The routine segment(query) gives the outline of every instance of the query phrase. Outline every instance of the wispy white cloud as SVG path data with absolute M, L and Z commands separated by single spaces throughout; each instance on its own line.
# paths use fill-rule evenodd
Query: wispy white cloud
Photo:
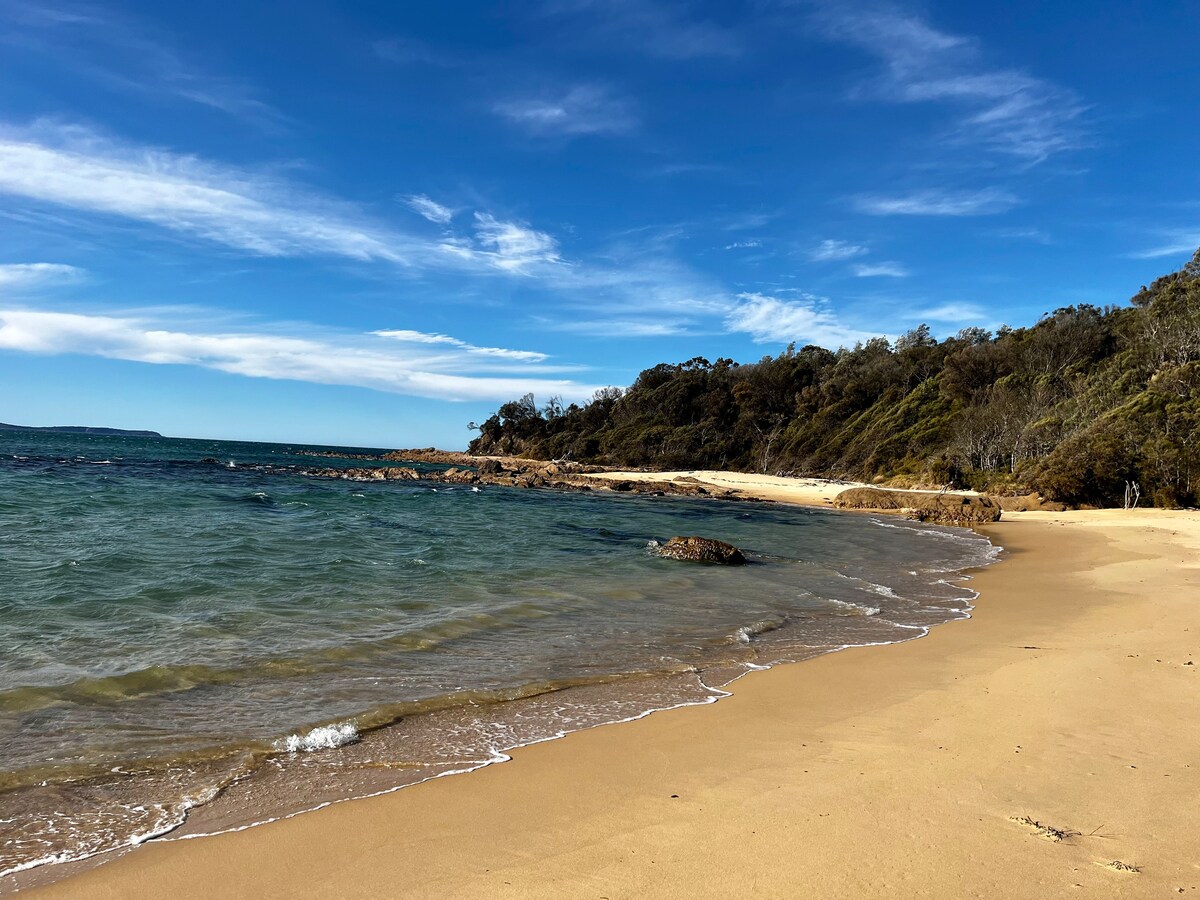
M 445 235 L 432 239 L 403 232 L 368 218 L 350 204 L 313 194 L 285 180 L 205 162 L 195 157 L 115 143 L 86 130 L 40 125 L 24 132 L 0 129 L 0 194 L 143 222 L 261 256 L 336 256 L 362 261 L 382 261 L 411 267 L 482 270 L 526 276 L 540 265 L 560 265 L 556 241 L 547 233 L 482 212 L 473 216 L 473 235 Z M 450 225 L 455 212 L 423 195 L 411 195 L 404 202 L 435 224 Z
M 128 218 L 195 236 L 263 256 L 333 255 L 362 260 L 379 259 L 407 263 L 417 250 L 400 235 L 371 223 L 346 204 L 313 196 L 284 181 L 156 149 L 118 144 L 89 131 L 41 123 L 30 129 L 0 129 L 0 193 L 91 212 Z
M 386 332 L 361 335 L 298 335 L 293 333 L 200 331 L 135 315 L 102 315 L 6 309 L 0 311 L 0 350 L 53 354 L 75 353 L 153 364 L 196 366 L 244 376 L 348 386 L 444 400 L 504 400 L 530 392 L 573 399 L 587 398 L 598 386 L 545 376 L 572 369 L 540 365 L 545 355 L 474 346 L 461 341 L 406 342 Z
M 1009 191 L 997 188 L 988 188 L 976 191 L 923 190 L 900 195 L 861 195 L 853 199 L 854 205 L 859 212 L 877 216 L 906 215 L 961 217 L 997 214 L 1010 210 L 1021 201 Z
M 808 259 L 815 261 L 841 261 L 865 255 L 868 251 L 867 247 L 840 240 L 826 239 L 816 246 L 807 251 Z
M 544 6 L 548 12 L 560 17 L 570 17 L 572 27 L 566 39 L 593 41 L 607 52 L 617 49 L 638 51 L 651 56 L 674 60 L 706 58 L 736 58 L 744 52 L 743 41 L 733 29 L 711 21 L 692 17 L 683 5 L 662 3 L 651 0 L 553 0 Z
M 237 79 L 208 72 L 178 49 L 179 39 L 149 26 L 128 13 L 94 5 L 66 2 L 55 3 L 2 0 L 0 7 L 0 42 L 51 58 L 56 67 L 63 67 L 87 78 L 89 88 L 105 87 L 127 94 L 149 95 L 192 102 L 274 130 L 289 122 L 286 116 L 262 99 L 254 87 Z
M 820 2 L 811 18 L 820 33 L 829 39 L 854 45 L 876 57 L 884 66 L 879 78 L 861 88 L 864 95 L 901 103 L 942 102 L 956 106 L 959 111 L 951 136 L 1032 162 L 1042 161 L 1051 155 L 1080 147 L 1084 141 L 1080 121 L 1085 106 L 1073 91 L 1015 69 L 997 68 L 987 64 L 976 39 L 939 31 L 919 16 L 885 1 L 860 3 Z
M 536 136 L 551 137 L 571 137 L 588 135 L 625 133 L 636 127 L 637 120 L 628 101 L 615 96 L 609 89 L 596 85 L 576 85 L 565 92 L 504 100 L 493 105 L 493 111 L 510 122 Z
M 743 293 L 738 296 L 739 303 L 726 315 L 725 324 L 729 331 L 747 333 L 758 343 L 809 343 L 835 348 L 867 340 L 876 335 L 846 326 L 837 317 L 819 298 L 809 296 L 794 300 L 785 300 L 759 293 Z
M 524 271 L 533 264 L 560 262 L 556 241 L 548 234 L 511 221 L 501 221 L 487 213 L 475 213 L 477 239 L 484 246 L 497 267 L 512 271 Z
M 576 319 L 565 321 L 554 321 L 542 320 L 541 325 L 549 330 L 572 334 L 611 339 L 616 338 L 622 339 L 663 337 L 683 335 L 689 332 L 691 323 L 687 320 L 661 316 L 649 319 L 609 318 L 591 319 Z
M 22 287 L 78 281 L 83 277 L 84 271 L 69 264 L 41 263 L 0 264 L 0 288 Z
M 547 354 L 534 351 L 517 350 L 475 345 L 454 337 L 439 333 L 429 333 L 411 330 L 379 330 L 370 332 L 374 335 L 394 340 L 402 343 L 446 345 L 460 349 L 469 354 L 528 362 L 543 362 L 549 358 Z
M 854 266 L 854 274 L 858 277 L 887 277 L 900 278 L 907 277 L 912 273 L 901 263 L 885 261 L 872 264 L 862 264 Z
M 744 241 L 736 241 L 724 246 L 724 250 L 748 249 L 759 248 L 762 246 L 762 242 L 758 240 L 746 240 Z
M 221 165 L 190 156 L 115 141 L 88 130 L 41 123 L 27 129 L 0 127 L 0 195 L 27 201 L 24 207 L 11 201 L 0 215 L 43 214 L 50 205 L 66 211 L 57 227 L 107 228 L 114 218 L 157 227 L 168 232 L 253 255 L 279 257 L 334 257 L 363 262 L 381 262 L 411 269 L 534 279 L 538 290 L 558 296 L 563 306 L 603 308 L 606 315 L 622 317 L 650 302 L 660 309 L 690 307 L 719 295 L 721 289 L 673 257 L 672 250 L 642 237 L 627 248 L 603 248 L 584 259 L 564 260 L 555 236 L 528 223 L 482 211 L 475 212 L 456 230 L 457 219 L 442 224 L 452 210 L 423 195 L 406 195 L 406 201 L 444 227 L 438 236 L 404 231 L 368 216 L 353 205 L 314 192 L 286 178 Z
M 780 213 L 774 212 L 750 211 L 735 214 L 717 223 L 723 230 L 732 231 L 744 231 L 757 229 L 765 226 L 778 217 Z
M 1044 245 L 1049 245 L 1054 242 L 1052 237 L 1042 229 L 1036 228 L 1006 228 L 998 229 L 993 232 L 997 237 L 1016 240 L 1025 240 Z
M 416 271 L 446 271 L 482 276 L 529 278 L 531 288 L 555 300 L 558 308 L 589 320 L 635 321 L 648 304 L 664 315 L 719 315 L 728 306 L 725 287 L 676 258 L 671 243 L 639 233 L 635 239 L 593 250 L 586 258 L 565 259 L 553 234 L 522 221 L 481 210 L 443 223 L 452 210 L 423 195 L 404 195 L 404 201 L 444 228 L 437 236 L 404 231 L 368 216 L 351 204 L 313 192 L 287 178 L 212 163 L 199 158 L 115 141 L 88 130 L 43 123 L 22 129 L 0 127 L 0 193 L 27 203 L 8 202 L 5 214 L 43 214 L 52 206 L 66 211 L 57 226 L 104 230 L 114 218 L 150 226 L 204 243 L 211 242 L 250 255 L 281 257 L 327 257 L 397 265 Z
M 454 219 L 454 210 L 438 203 L 425 195 L 411 195 L 403 198 L 403 202 L 424 218 L 436 224 L 447 225 Z
M 986 311 L 976 304 L 959 302 L 952 302 L 919 311 L 912 317 L 933 322 L 942 322 L 956 324 L 964 323 L 978 325 L 986 321 L 989 317 Z
M 1200 231 L 1189 233 L 1184 233 L 1169 239 L 1164 243 L 1157 246 L 1135 251 L 1129 254 L 1130 258 L 1141 259 L 1154 259 L 1172 256 L 1189 256 L 1194 253 L 1200 245 Z
M 457 256 L 465 261 L 478 263 L 513 274 L 529 275 L 537 271 L 545 272 L 546 267 L 559 268 L 562 263 L 555 238 L 521 223 L 499 220 L 490 214 L 477 212 L 474 217 L 476 234 L 473 242 L 463 238 L 448 239 L 440 246 L 446 253 Z

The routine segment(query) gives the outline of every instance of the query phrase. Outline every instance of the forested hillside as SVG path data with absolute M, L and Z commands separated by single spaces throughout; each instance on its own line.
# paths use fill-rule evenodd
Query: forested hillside
M 470 451 L 656 468 L 733 468 L 749 471 L 935 483 L 999 491 L 1038 491 L 1051 500 L 1117 506 L 1132 500 L 1163 506 L 1195 505 L 1200 479 L 1200 250 L 1186 267 L 1139 291 L 1128 306 L 1101 308 L 1085 305 L 1060 308 L 1030 328 L 966 329 L 939 343 L 924 324 L 891 343 L 882 337 L 837 353 L 810 345 L 750 364 L 700 358 L 646 369 L 628 389 L 602 389 L 588 404 L 565 406 L 553 397 L 540 407 L 531 395 L 505 404 L 480 427 Z

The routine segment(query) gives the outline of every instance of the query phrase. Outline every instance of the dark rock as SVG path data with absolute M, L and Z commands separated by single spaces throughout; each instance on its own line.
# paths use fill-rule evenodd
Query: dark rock
M 728 565 L 742 565 L 748 561 L 737 547 L 722 541 L 695 536 L 687 537 L 675 536 L 657 549 L 656 553 L 662 557 L 679 560 L 713 563 Z
M 498 460 L 492 459 L 485 459 L 478 465 L 477 470 L 478 474 L 482 476 L 487 476 L 496 475 L 504 472 L 504 467 Z
M 425 476 L 427 480 L 434 480 L 446 483 L 457 484 L 474 484 L 479 482 L 480 477 L 476 472 L 455 467 L 451 467 L 443 471 L 429 473 Z
M 387 467 L 382 469 L 384 480 L 417 480 L 421 477 L 415 469 L 407 467 Z

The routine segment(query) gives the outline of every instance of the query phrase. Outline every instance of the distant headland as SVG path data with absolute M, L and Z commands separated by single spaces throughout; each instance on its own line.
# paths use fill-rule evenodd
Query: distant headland
M 0 423 L 0 431 L 40 432 L 55 433 L 83 434 L 109 436 L 162 437 L 160 433 L 148 430 L 131 430 L 103 427 L 73 426 L 50 426 L 46 427 L 24 426 L 5 423 Z

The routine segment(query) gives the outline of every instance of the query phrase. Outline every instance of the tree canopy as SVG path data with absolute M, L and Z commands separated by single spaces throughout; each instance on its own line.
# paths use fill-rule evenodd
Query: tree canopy
M 565 406 L 555 397 L 539 408 L 531 394 L 504 405 L 482 425 L 470 451 L 655 468 L 723 468 L 802 475 L 921 481 L 1000 491 L 1037 491 L 1051 499 L 1080 504 L 1120 505 L 1129 485 L 1137 484 L 1146 500 L 1162 506 L 1195 505 L 1200 483 L 1200 250 L 1188 266 L 1141 289 L 1127 307 L 1066 306 L 1048 314 L 1030 328 L 968 329 L 939 342 L 923 324 L 891 343 L 883 337 L 837 352 L 810 345 L 748 364 L 697 357 L 678 364 L 662 363 L 642 372 L 628 389 L 604 388 L 586 404 Z

